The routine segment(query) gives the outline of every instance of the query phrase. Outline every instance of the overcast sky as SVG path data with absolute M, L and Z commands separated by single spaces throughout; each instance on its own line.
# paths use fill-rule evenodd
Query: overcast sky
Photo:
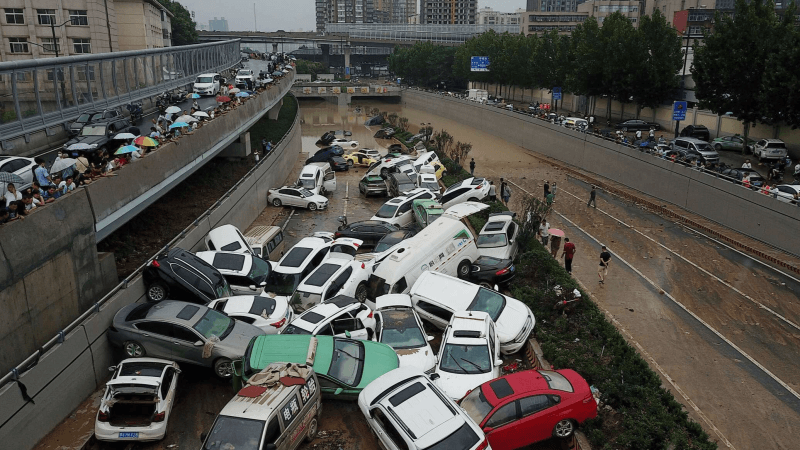
M 315 29 L 315 0 L 247 0 L 177 0 L 189 10 L 195 12 L 195 22 L 207 24 L 209 19 L 226 17 L 231 31 L 246 31 L 253 30 L 255 25 L 261 31 L 274 31 L 280 29 L 288 31 L 296 31 L 301 29 L 307 31 Z M 478 8 L 488 7 L 504 12 L 514 12 L 517 8 L 525 8 L 526 0 L 478 0 Z M 254 2 L 255 4 L 255 22 L 254 17 Z

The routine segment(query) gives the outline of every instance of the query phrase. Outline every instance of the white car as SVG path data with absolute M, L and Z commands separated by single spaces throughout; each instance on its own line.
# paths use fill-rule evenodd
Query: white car
M 426 375 L 415 369 L 401 367 L 378 377 L 359 393 L 357 403 L 369 426 L 376 435 L 382 447 L 388 450 L 411 450 L 430 449 L 453 450 L 491 450 L 489 443 L 480 427 L 453 401 L 441 392 Z
M 772 194 L 775 195 L 778 200 L 789 203 L 793 201 L 795 194 L 800 193 L 800 185 L 792 185 L 784 184 L 775 186 L 771 191 Z
M 300 282 L 308 276 L 326 257 L 331 247 L 331 242 L 318 237 L 307 237 L 300 240 L 297 244 L 287 251 L 277 264 L 273 264 L 271 272 L 267 280 L 267 284 L 264 288 L 264 292 L 289 297 L 293 294 Z
M 255 83 L 255 77 L 253 71 L 248 69 L 240 69 L 237 73 L 235 79 L 235 85 L 244 85 L 248 80 L 253 86 Z
M 375 322 L 375 340 L 391 346 L 398 354 L 400 367 L 414 368 L 430 374 L 436 366 L 437 358 L 429 342 L 433 340 L 433 336 L 427 335 L 421 320 L 417 313 L 413 309 L 410 297 L 404 294 L 390 294 L 377 297 L 374 314 Z
M 33 170 L 39 165 L 35 163 L 33 158 L 10 156 L 0 156 L 0 172 L 5 172 L 14 174 L 22 178 L 23 183 L 19 185 L 15 185 L 16 190 L 21 192 L 31 186 L 33 182 Z M 4 195 L 7 191 L 7 183 L 3 182 L 0 182 L 0 186 Z
M 272 269 L 269 262 L 247 253 L 212 251 L 204 251 L 195 253 L 200 258 L 218 270 L 227 281 L 234 295 L 256 295 L 260 294 Z
M 235 225 L 227 224 L 211 230 L 205 238 L 205 243 L 208 250 L 212 251 L 243 252 L 255 254 L 245 238 Z
M 368 169 L 367 175 L 379 175 L 385 179 L 394 169 L 399 164 L 410 161 L 410 157 L 404 155 L 399 157 L 387 156 L 383 157 L 381 160 L 371 165 Z
M 415 309 L 422 318 L 442 329 L 448 324 L 453 314 L 459 311 L 478 311 L 487 313 L 496 325 L 502 354 L 510 354 L 522 349 L 535 325 L 535 318 L 529 307 L 518 300 L 472 283 L 437 272 L 425 271 L 419 276 L 409 292 Z
M 779 139 L 761 139 L 754 144 L 753 149 L 754 156 L 760 161 L 768 159 L 785 159 L 787 155 L 787 149 L 785 143 Z
M 471 390 L 484 383 L 500 376 L 500 369 L 503 363 L 500 353 L 499 341 L 495 329 L 495 325 L 488 313 L 477 311 L 462 311 L 454 314 L 443 333 L 439 354 L 439 361 L 431 378 L 437 386 L 441 389 L 451 398 L 455 400 L 461 399 Z
M 433 193 L 438 199 L 441 194 L 441 189 L 435 174 L 433 173 L 419 173 L 417 180 L 417 186 L 421 188 L 427 189 Z
M 342 253 L 329 253 L 328 257 L 300 283 L 292 296 L 291 303 L 299 311 L 303 311 L 315 305 L 330 299 L 338 295 L 344 295 L 355 297 L 361 301 L 365 300 L 367 295 L 367 285 L 366 281 L 371 273 L 371 263 L 354 260 L 353 256 Z
M 472 177 L 452 185 L 446 189 L 441 198 L 440 201 L 444 209 L 457 204 L 467 201 L 480 201 L 487 197 L 489 193 L 489 182 L 483 178 Z
M 332 146 L 334 145 L 338 145 L 344 148 L 350 148 L 354 149 L 358 147 L 359 146 L 359 142 L 354 140 L 342 139 L 335 139 L 328 145 Z
M 363 148 L 358 151 L 364 153 L 371 158 L 377 161 L 379 161 L 383 156 L 378 150 L 369 148 Z
M 256 326 L 268 334 L 278 334 L 287 327 L 294 317 L 294 313 L 289 305 L 287 298 L 282 296 L 250 295 L 221 298 L 210 302 L 208 307 L 225 314 L 230 318 Z
M 414 221 L 412 209 L 413 201 L 419 199 L 434 199 L 435 195 L 427 189 L 418 188 L 408 192 L 405 196 L 396 197 L 384 203 L 370 220 L 382 221 L 400 227 L 408 225 Z
M 419 155 L 413 163 L 418 172 L 422 172 L 421 167 L 425 165 L 431 165 L 435 162 L 439 162 L 439 159 L 436 153 L 432 151 L 425 151 L 417 153 Z
M 375 323 L 373 312 L 369 307 L 352 297 L 341 295 L 335 297 L 324 303 L 317 304 L 296 317 L 280 334 L 330 335 L 362 340 L 371 340 L 374 335 Z
M 114 373 L 108 382 L 97 413 L 95 427 L 95 437 L 101 441 L 156 441 L 164 438 L 167 430 L 167 425 L 175 400 L 178 376 L 181 372 L 177 363 L 167 360 L 152 358 L 131 358 L 123 360 L 119 365 L 108 368 Z
M 516 214 L 513 212 L 491 213 L 486 223 L 479 233 L 476 243 L 480 254 L 501 259 L 514 259 L 518 250 L 518 239 L 519 227 L 514 221 Z
M 219 73 L 206 73 L 197 76 L 193 85 L 193 92 L 199 95 L 215 95 L 220 92 L 221 82 L 221 77 Z
M 328 199 L 321 195 L 315 194 L 307 189 L 302 187 L 288 186 L 284 186 L 278 189 L 270 189 L 268 192 L 268 202 L 277 207 L 284 205 L 290 206 L 307 208 L 312 211 L 319 209 L 325 209 L 328 205 Z

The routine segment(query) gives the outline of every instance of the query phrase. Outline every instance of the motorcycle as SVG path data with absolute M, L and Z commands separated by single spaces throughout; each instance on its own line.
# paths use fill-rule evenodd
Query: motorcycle
M 142 103 L 141 102 L 137 103 L 131 103 L 125 106 L 129 112 L 131 117 L 131 122 L 135 125 L 139 125 L 143 117 L 143 112 Z

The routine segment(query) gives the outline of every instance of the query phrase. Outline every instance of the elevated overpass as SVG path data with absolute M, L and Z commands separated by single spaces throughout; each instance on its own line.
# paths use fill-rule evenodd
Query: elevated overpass
M 351 103 L 353 98 L 366 97 L 372 98 L 381 97 L 394 97 L 399 99 L 401 95 L 401 90 L 398 86 L 379 84 L 322 83 L 295 83 L 291 89 L 292 93 L 299 98 L 316 98 L 335 99 L 340 106 L 345 106 Z

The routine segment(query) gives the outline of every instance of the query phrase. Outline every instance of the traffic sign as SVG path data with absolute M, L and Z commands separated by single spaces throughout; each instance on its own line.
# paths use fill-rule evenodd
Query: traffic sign
M 562 92 L 560 87 L 554 87 L 553 90 L 553 99 L 556 100 L 561 100 L 562 98 Z
M 673 108 L 673 121 L 682 121 L 686 119 L 686 115 L 687 103 L 686 101 L 675 101 Z
M 471 72 L 488 72 L 490 63 L 488 56 L 471 56 Z

